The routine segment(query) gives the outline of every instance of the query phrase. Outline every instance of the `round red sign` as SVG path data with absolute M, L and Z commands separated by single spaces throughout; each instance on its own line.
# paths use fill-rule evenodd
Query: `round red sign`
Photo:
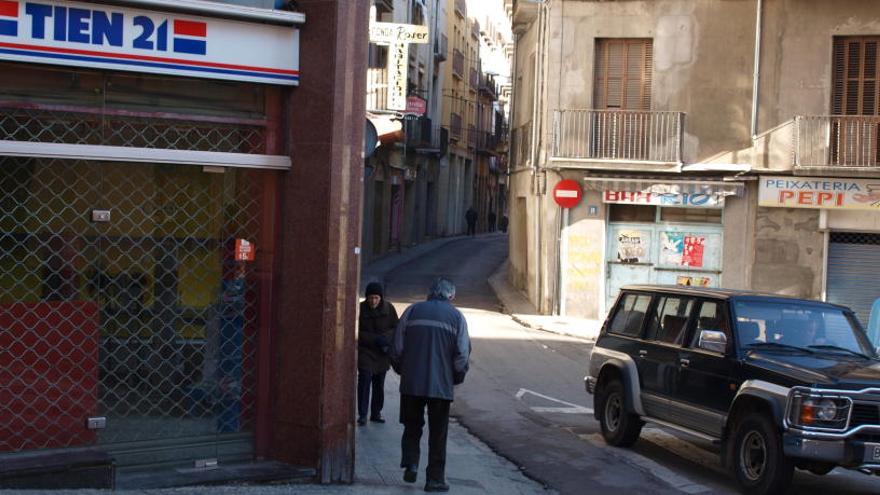
M 582 190 L 579 183 L 574 180 L 566 179 L 557 183 L 553 190 L 553 198 L 558 205 L 563 208 L 572 208 L 578 205 L 582 198 Z

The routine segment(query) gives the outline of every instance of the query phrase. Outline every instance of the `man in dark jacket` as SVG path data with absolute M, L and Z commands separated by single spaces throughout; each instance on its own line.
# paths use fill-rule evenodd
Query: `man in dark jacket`
M 445 479 L 446 446 L 450 405 L 453 399 L 453 386 L 463 382 L 469 365 L 470 345 L 467 324 L 463 314 L 450 303 L 455 298 L 455 286 L 451 281 L 441 278 L 433 283 L 426 301 L 412 305 L 403 314 L 394 334 L 391 350 L 392 364 L 401 377 L 400 391 L 401 395 L 400 421 L 404 426 L 401 467 L 405 469 L 403 479 L 411 483 L 416 481 L 420 454 L 419 446 L 424 424 L 424 411 L 427 406 L 429 427 L 429 449 L 425 492 L 449 491 Z
M 467 235 L 473 236 L 475 233 L 476 224 L 478 215 L 477 211 L 471 206 L 466 212 L 465 214 L 467 226 Z
M 367 285 L 365 293 L 366 299 L 360 304 L 359 321 L 358 352 L 358 425 L 362 426 L 366 424 L 368 409 L 371 422 L 385 423 L 381 413 L 384 404 L 384 382 L 386 373 L 390 366 L 388 351 L 393 333 L 398 321 L 398 316 L 394 307 L 384 297 L 382 285 L 375 281 Z

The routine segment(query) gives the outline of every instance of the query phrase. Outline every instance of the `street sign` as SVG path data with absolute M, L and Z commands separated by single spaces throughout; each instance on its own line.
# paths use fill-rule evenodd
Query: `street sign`
M 580 203 L 583 194 L 580 185 L 577 181 L 566 179 L 557 183 L 553 190 L 553 199 L 561 208 L 572 208 L 576 206 Z

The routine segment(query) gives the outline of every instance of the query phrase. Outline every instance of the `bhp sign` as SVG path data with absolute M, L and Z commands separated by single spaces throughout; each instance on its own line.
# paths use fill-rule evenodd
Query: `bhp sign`
M 20 0 L 0 0 L 0 59 L 135 71 L 284 84 L 297 84 L 299 79 L 298 62 L 298 31 L 295 27 L 254 24 L 222 19 L 206 18 L 94 4 L 53 0 L 35 2 Z

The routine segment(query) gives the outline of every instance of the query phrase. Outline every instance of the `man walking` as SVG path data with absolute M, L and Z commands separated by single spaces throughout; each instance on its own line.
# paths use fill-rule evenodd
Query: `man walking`
M 393 368 L 401 377 L 400 389 L 401 397 L 400 421 L 404 426 L 401 466 L 404 470 L 403 480 L 410 483 L 416 482 L 420 455 L 420 441 L 424 424 L 424 411 L 427 406 L 429 430 L 429 448 L 425 492 L 444 492 L 450 490 L 445 478 L 446 448 L 450 405 L 453 399 L 453 386 L 463 382 L 469 367 L 470 343 L 466 321 L 462 313 L 451 304 L 456 290 L 453 282 L 440 277 L 432 284 L 426 301 L 414 304 L 404 312 L 396 329 L 390 353 Z
M 475 233 L 476 224 L 478 215 L 475 209 L 471 206 L 466 212 L 465 214 L 467 226 L 467 235 L 473 236 Z

